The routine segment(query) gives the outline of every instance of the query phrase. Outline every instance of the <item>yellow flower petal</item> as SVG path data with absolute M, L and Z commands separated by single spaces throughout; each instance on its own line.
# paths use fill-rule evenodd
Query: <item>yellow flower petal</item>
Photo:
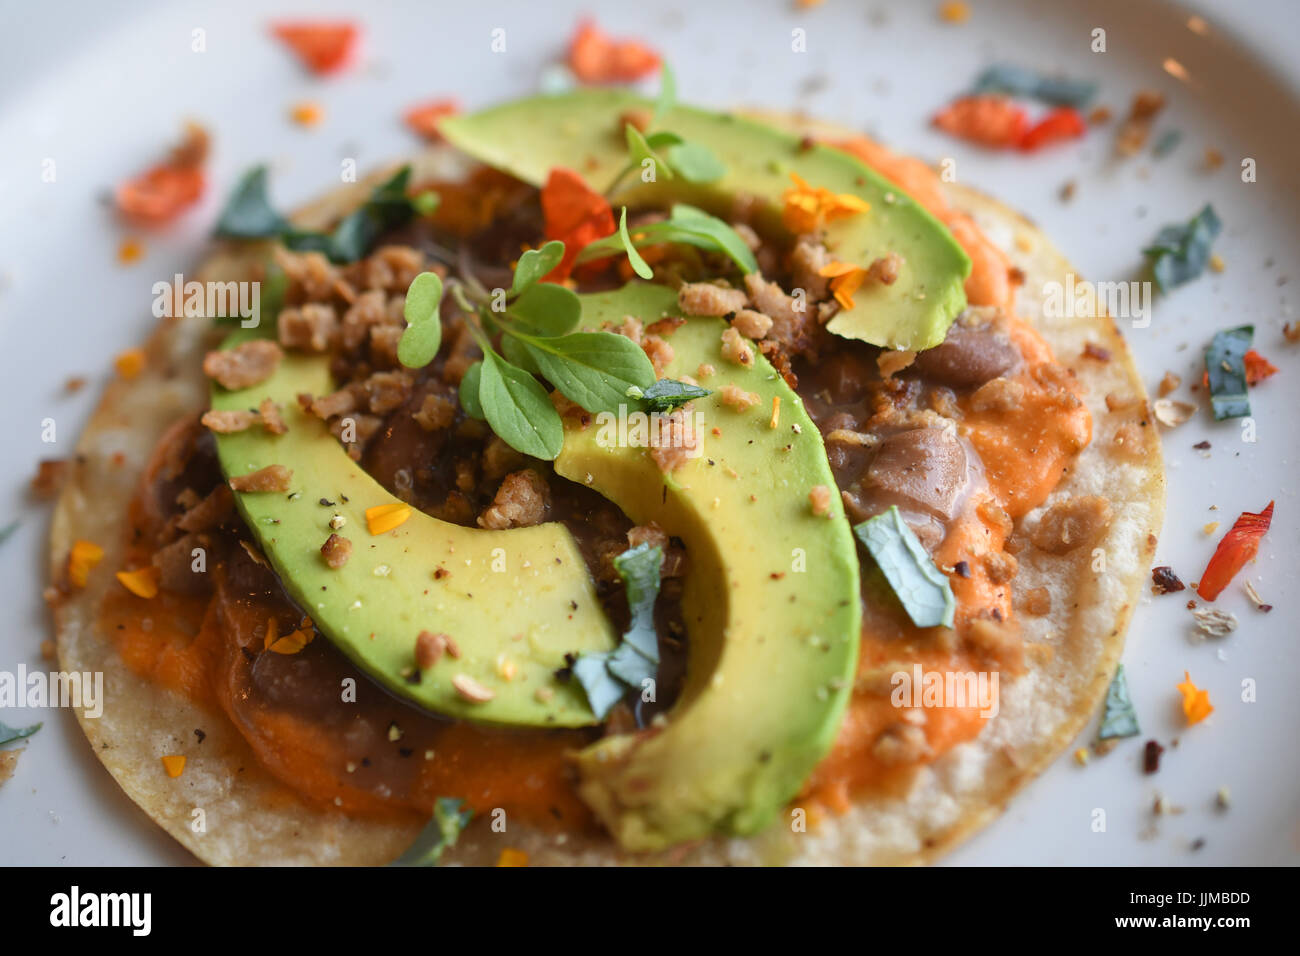
M 394 529 L 408 520 L 412 513 L 411 506 L 398 502 L 366 508 L 365 515 L 369 531 L 373 536 L 385 533 Z

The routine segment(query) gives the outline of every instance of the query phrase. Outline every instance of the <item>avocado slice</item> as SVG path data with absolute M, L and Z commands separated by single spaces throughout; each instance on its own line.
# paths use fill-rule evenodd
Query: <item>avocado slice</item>
M 618 639 L 598 600 L 586 566 L 568 530 L 558 523 L 500 531 L 464 527 L 439 520 L 418 510 L 392 532 L 371 536 L 365 517 L 367 507 L 400 502 L 354 462 L 320 420 L 301 410 L 295 398 L 299 393 L 324 394 L 332 390 L 327 358 L 289 353 L 269 380 L 238 392 L 213 386 L 214 409 L 255 409 L 265 397 L 279 403 L 288 431 L 276 437 L 255 426 L 243 432 L 216 436 L 220 464 L 227 478 L 277 463 L 294 471 L 290 493 L 235 493 L 238 509 L 287 591 L 322 632 L 360 668 L 395 695 L 441 714 L 497 724 L 548 727 L 584 726 L 597 722 L 579 685 L 555 679 L 567 653 L 610 650 Z M 459 659 L 446 654 L 424 673 L 415 669 L 414 645 L 422 630 L 449 634 L 459 647 Z M 336 531 L 353 542 L 352 558 L 340 569 L 328 568 L 320 552 L 336 514 L 347 522 Z M 490 701 L 472 702 L 452 682 L 463 674 L 494 693 Z M 225 344 L 236 345 L 247 333 L 236 333 Z
M 946 228 L 917 203 L 849 154 L 817 144 L 807 149 L 796 136 L 748 119 L 679 105 L 662 117 L 655 128 L 672 131 L 687 141 L 709 147 L 726 166 L 726 175 L 709 185 L 691 185 L 679 176 L 645 185 L 636 174 L 626 176 L 611 199 L 613 206 L 663 205 L 679 199 L 727 216 L 731 198 L 743 192 L 765 201 L 765 227 L 779 230 L 783 193 L 792 186 L 791 171 L 813 186 L 858 196 L 870 202 L 870 211 L 833 221 L 825 226 L 826 242 L 834 258 L 864 267 L 891 250 L 902 257 L 905 265 L 894 284 L 867 283 L 853 295 L 854 307 L 835 316 L 827 326 L 835 334 L 889 348 L 919 350 L 940 345 L 951 322 L 965 306 L 964 284 L 971 262 Z M 622 116 L 628 111 L 653 109 L 652 103 L 624 90 L 589 88 L 563 94 L 513 101 L 481 112 L 443 120 L 439 130 L 452 144 L 481 161 L 540 187 L 554 166 L 577 170 L 595 190 L 605 191 L 628 161 Z
M 675 352 L 667 377 L 695 376 L 700 363 L 711 363 L 718 372 L 700 383 L 715 392 L 691 408 L 703 416 L 703 454 L 665 476 L 644 448 L 612 447 L 596 422 L 584 429 L 569 423 L 555 471 L 604 494 L 640 525 L 652 521 L 686 543 L 689 565 L 682 605 L 690 642 L 686 684 L 664 726 L 605 738 L 579 753 L 580 793 L 621 845 L 633 851 L 652 851 L 715 833 L 750 834 L 764 828 L 796 793 L 832 744 L 850 695 L 860 640 L 859 564 L 851 530 L 836 497 L 831 517 L 813 515 L 808 494 L 816 484 L 836 489 L 820 435 L 796 394 L 759 354 L 747 370 L 720 357 L 723 319 L 692 318 L 666 338 Z M 614 292 L 582 296 L 584 325 L 595 327 L 633 314 L 646 322 L 677 313 L 675 293 L 661 286 L 635 282 Z M 716 390 L 729 383 L 759 395 L 760 405 L 741 413 L 722 404 Z M 779 427 L 769 427 L 773 398 L 780 398 Z

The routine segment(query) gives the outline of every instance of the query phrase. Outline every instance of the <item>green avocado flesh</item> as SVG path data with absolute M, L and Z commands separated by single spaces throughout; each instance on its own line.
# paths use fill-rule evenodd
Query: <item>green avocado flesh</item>
M 611 650 L 618 639 L 598 600 L 586 566 L 568 530 L 558 523 L 497 532 L 445 523 L 413 508 L 409 519 L 389 533 L 370 535 L 365 516 L 367 507 L 400 502 L 354 462 L 320 420 L 302 411 L 295 398 L 300 393 L 320 395 L 333 391 L 326 357 L 287 354 L 276 374 L 259 385 L 233 392 L 213 386 L 214 409 L 255 409 L 265 397 L 279 403 L 288 431 L 276 437 L 255 426 L 243 432 L 216 436 L 220 464 L 227 477 L 245 474 L 275 463 L 293 470 L 290 493 L 235 493 L 240 512 L 289 594 L 323 633 L 357 665 L 395 695 L 441 714 L 497 724 L 562 727 L 597 723 L 580 686 L 555 680 L 554 672 L 565 666 L 565 653 Z M 423 630 L 450 635 L 459 647 L 460 659 L 445 654 L 429 671 L 415 671 L 414 646 Z M 354 549 L 345 567 L 332 570 L 320 554 L 335 514 L 346 520 L 337 533 L 351 540 Z M 495 694 L 485 702 L 469 701 L 452 684 L 459 675 L 466 675 Z
M 664 206 L 677 199 L 727 215 L 734 197 L 746 193 L 765 201 L 767 228 L 779 229 L 783 193 L 792 186 L 792 171 L 813 186 L 855 195 L 869 201 L 871 209 L 826 224 L 825 241 L 834 259 L 865 267 L 889 251 L 904 259 L 899 277 L 891 286 L 869 281 L 853 294 L 854 308 L 837 314 L 827 326 L 835 334 L 889 348 L 920 350 L 941 344 L 952 321 L 965 306 L 964 282 L 971 263 L 949 232 L 917 203 L 850 155 L 825 146 L 803 147 L 797 137 L 763 124 L 734 116 L 677 105 L 654 126 L 710 148 L 728 169 L 722 180 L 706 185 L 692 185 L 677 177 L 644 184 L 636 173 L 625 177 L 611 201 L 614 206 Z M 567 167 L 579 173 L 594 190 L 605 191 L 628 162 L 622 117 L 627 110 L 649 110 L 654 104 L 623 90 L 584 89 L 560 95 L 515 101 L 474 114 L 444 120 L 439 129 L 451 143 L 478 160 L 540 187 L 553 167 Z
M 665 476 L 645 448 L 617 447 L 599 419 L 584 429 L 568 424 L 556 472 L 605 494 L 638 524 L 653 521 L 686 544 L 689 562 L 682 608 L 690 642 L 686 684 L 664 727 L 604 738 L 579 754 L 580 793 L 624 848 L 647 852 L 717 833 L 748 835 L 766 827 L 796 793 L 832 744 L 850 694 L 857 661 L 860 628 L 859 565 L 850 526 L 843 516 L 820 434 L 796 395 L 760 355 L 749 370 L 725 361 L 720 353 L 723 319 L 693 318 L 665 337 L 675 353 L 665 377 L 696 376 L 700 363 L 712 364 L 718 372 L 699 383 L 714 392 L 686 409 L 701 416 L 702 454 Z M 663 287 L 634 282 L 617 292 L 583 296 L 583 324 L 590 328 L 634 314 L 646 323 L 677 312 L 674 292 Z M 722 404 L 717 390 L 729 383 L 759 395 L 759 405 L 742 412 Z M 832 516 L 814 516 L 808 494 L 815 485 L 826 485 L 833 493 Z M 774 396 L 780 399 L 779 427 L 769 427 Z

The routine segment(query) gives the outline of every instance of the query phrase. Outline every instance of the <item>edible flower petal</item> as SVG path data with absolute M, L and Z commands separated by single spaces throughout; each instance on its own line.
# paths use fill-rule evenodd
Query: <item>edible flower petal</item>
M 868 273 L 867 269 L 847 263 L 835 261 L 819 269 L 819 275 L 831 278 L 830 287 L 836 301 L 846 310 L 850 310 L 855 306 L 852 296 L 862 285 Z
M 1184 671 L 1184 682 L 1178 684 L 1177 688 L 1183 696 L 1182 704 L 1184 713 L 1189 725 L 1198 723 L 1206 718 L 1214 709 L 1209 700 L 1209 694 L 1207 690 L 1197 688 L 1191 679 L 1189 673 Z
M 606 84 L 636 81 L 654 72 L 660 65 L 660 57 L 654 50 L 635 40 L 615 41 L 601 30 L 589 19 L 580 23 L 571 43 L 568 54 L 568 65 L 579 81 L 585 84 Z
M 357 26 L 350 22 L 291 21 L 278 23 L 272 26 L 273 33 L 288 46 L 304 65 L 316 74 L 325 74 L 337 71 L 351 59 L 359 34 Z
M 1209 601 L 1215 600 L 1245 564 L 1257 555 L 1260 540 L 1269 529 L 1275 503 L 1271 501 L 1261 513 L 1243 513 L 1221 540 L 1201 577 L 1197 587 L 1197 594 L 1203 599 Z
M 396 528 L 409 519 L 412 513 L 411 506 L 398 502 L 366 508 L 365 515 L 369 532 L 373 535 L 383 534 Z
M 68 562 L 68 575 L 70 582 L 75 586 L 81 588 L 86 587 L 89 572 L 103 559 L 105 553 L 103 548 L 89 541 L 83 540 L 77 540 L 70 550 Z
M 565 242 L 564 258 L 542 281 L 559 282 L 567 279 L 579 252 L 588 244 L 611 235 L 615 232 L 615 221 L 610 204 L 603 196 L 592 190 L 576 172 L 560 167 L 551 170 L 540 196 L 545 224 L 545 239 Z
M 441 139 L 439 125 L 444 118 L 458 114 L 460 110 L 457 100 L 449 98 L 431 100 L 417 105 L 407 110 L 403 115 L 404 123 L 414 132 L 428 141 L 437 141 Z
M 815 231 L 827 222 L 868 211 L 871 205 L 859 196 L 847 193 L 837 194 L 825 188 L 813 187 L 797 174 L 791 171 L 790 176 L 795 185 L 783 192 L 783 223 L 790 232 L 803 233 Z
M 116 577 L 123 586 L 132 593 L 142 598 L 151 599 L 157 595 L 159 588 L 159 570 L 151 564 L 131 571 L 116 571 Z

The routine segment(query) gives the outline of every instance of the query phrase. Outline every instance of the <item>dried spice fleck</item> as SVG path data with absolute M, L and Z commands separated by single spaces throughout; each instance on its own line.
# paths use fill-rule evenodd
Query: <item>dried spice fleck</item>
M 1157 594 L 1166 594 L 1185 590 L 1185 585 L 1171 568 L 1167 566 L 1159 566 L 1152 569 L 1153 592 Z
M 1160 760 L 1165 748 L 1153 739 L 1147 741 L 1144 748 L 1143 759 L 1143 769 L 1145 774 L 1153 774 L 1158 771 L 1160 764 Z

